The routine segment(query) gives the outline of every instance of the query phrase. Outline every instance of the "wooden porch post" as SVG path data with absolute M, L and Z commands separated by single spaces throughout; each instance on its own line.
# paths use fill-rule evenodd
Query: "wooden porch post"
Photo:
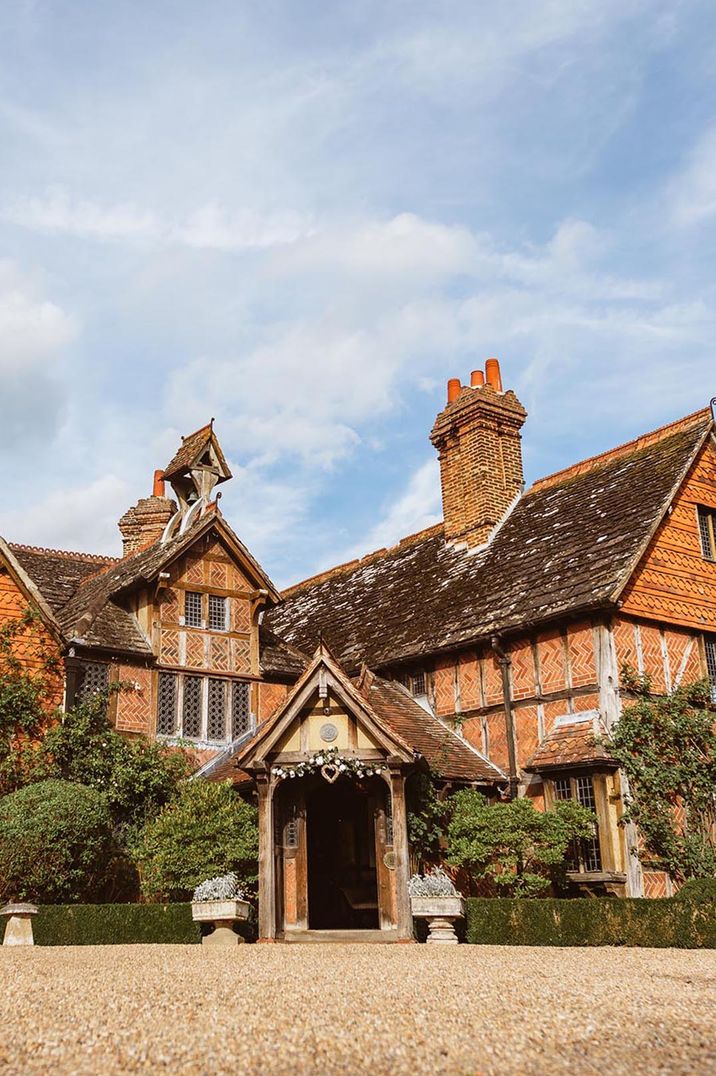
M 270 772 L 256 774 L 258 797 L 259 859 L 259 883 L 258 887 L 259 901 L 259 941 L 275 941 L 275 892 L 273 836 L 273 799 Z
M 393 815 L 393 848 L 396 859 L 395 877 L 396 889 L 396 924 L 399 938 L 408 940 L 413 938 L 413 926 L 408 885 L 410 874 L 410 869 L 405 792 L 405 782 L 402 770 L 392 767 L 390 773 Z

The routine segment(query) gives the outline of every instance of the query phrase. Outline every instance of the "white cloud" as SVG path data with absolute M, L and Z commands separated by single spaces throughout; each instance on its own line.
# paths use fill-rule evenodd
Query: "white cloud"
M 65 351 L 77 335 L 78 326 L 75 318 L 44 296 L 41 286 L 11 262 L 0 260 L 0 378 L 3 416 L 0 425 L 0 448 L 13 445 L 18 449 L 30 442 L 50 438 L 57 427 L 64 409 L 66 388 L 63 378 L 63 363 Z
M 326 564 L 343 562 L 377 549 L 394 545 L 401 539 L 439 522 L 442 518 L 442 507 L 438 459 L 431 458 L 418 467 L 407 480 L 405 491 L 390 504 L 384 514 L 370 529 L 362 539 L 345 550 L 333 555 Z
M 118 556 L 119 539 L 116 523 L 131 503 L 129 484 L 123 479 L 109 473 L 85 485 L 52 490 L 29 506 L 0 510 L 0 532 L 10 540 L 35 545 Z
M 296 213 L 286 212 L 262 214 L 250 209 L 231 211 L 217 202 L 210 202 L 189 213 L 185 218 L 165 219 L 154 211 L 140 208 L 132 203 L 102 205 L 91 199 L 75 198 L 62 188 L 47 190 L 43 195 L 19 198 L 0 209 L 0 218 L 12 224 L 34 231 L 100 241 L 140 242 L 147 244 L 177 244 L 195 248 L 228 251 L 263 248 L 290 243 L 311 233 L 310 220 Z
M 678 226 L 694 226 L 716 215 L 716 126 L 712 126 L 701 135 L 682 171 L 669 183 L 669 194 L 673 219 Z

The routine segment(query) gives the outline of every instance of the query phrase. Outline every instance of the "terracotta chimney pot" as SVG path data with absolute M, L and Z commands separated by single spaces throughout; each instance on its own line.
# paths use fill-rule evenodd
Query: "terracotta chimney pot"
M 471 372 L 471 386 L 474 388 L 478 388 L 483 386 L 485 382 L 485 376 L 482 370 L 475 370 Z
M 486 362 L 486 379 L 488 384 L 497 392 L 503 392 L 499 360 L 496 358 L 488 358 Z
M 447 393 L 448 404 L 454 402 L 459 396 L 462 388 L 460 378 L 453 378 L 448 380 Z
M 153 482 L 153 496 L 158 497 L 165 497 L 165 489 L 164 472 L 161 470 L 155 470 Z

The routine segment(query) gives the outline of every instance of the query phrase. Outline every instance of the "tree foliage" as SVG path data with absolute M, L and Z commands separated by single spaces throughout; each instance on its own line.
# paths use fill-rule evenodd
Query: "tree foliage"
M 640 859 L 652 869 L 664 869 L 675 880 L 716 875 L 716 731 L 708 684 L 704 682 L 678 688 L 666 696 L 652 695 L 648 678 L 637 678 L 631 670 L 625 670 L 624 677 L 635 698 L 624 710 L 612 733 L 610 752 L 619 762 L 628 780 L 629 788 L 625 819 L 637 824 L 641 840 Z
M 574 801 L 561 801 L 551 811 L 539 812 L 526 797 L 490 806 L 483 795 L 473 790 L 464 790 L 452 797 L 452 813 L 448 828 L 448 862 L 467 870 L 476 879 L 483 879 L 492 883 L 502 896 L 535 897 L 547 891 L 553 877 L 564 870 L 566 857 L 573 841 L 594 836 L 595 815 Z
M 30 785 L 0 798 L 0 897 L 6 899 L 37 900 L 44 903 L 77 903 L 97 896 L 105 886 L 114 858 L 114 846 L 112 821 L 104 795 L 81 784 L 57 780 L 47 780 Z
M 133 855 L 139 867 L 143 894 L 150 899 L 173 900 L 189 900 L 195 887 L 204 880 L 231 871 L 236 873 L 245 888 L 254 888 L 257 876 L 258 834 L 256 809 L 245 802 L 234 792 L 229 782 L 218 783 L 197 779 L 183 784 L 177 799 L 165 807 L 157 818 L 144 827 L 133 846 Z
M 30 779 L 53 777 L 82 784 L 100 790 L 105 796 L 120 840 L 128 839 L 129 833 L 157 815 L 163 806 L 177 794 L 179 782 L 189 774 L 189 763 L 183 752 L 171 750 L 160 744 L 141 738 L 130 740 L 118 733 L 111 725 L 107 716 L 107 693 L 98 693 L 82 702 L 68 712 L 48 731 L 35 751 L 29 775 Z M 123 690 L 121 683 L 115 690 Z
M 443 836 L 447 810 L 446 804 L 439 799 L 435 782 L 429 774 L 417 772 L 411 775 L 406 784 L 406 798 L 408 835 L 411 848 L 417 860 L 417 869 L 421 872 L 427 863 L 435 862 L 439 858 L 441 840 Z

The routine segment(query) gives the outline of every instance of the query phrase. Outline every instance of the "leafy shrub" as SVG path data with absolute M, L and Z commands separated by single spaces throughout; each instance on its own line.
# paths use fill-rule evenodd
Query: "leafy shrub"
M 540 813 L 526 797 L 491 806 L 482 794 L 473 790 L 464 790 L 451 797 L 452 813 L 448 828 L 448 862 L 467 870 L 473 878 L 487 880 L 510 896 L 535 897 L 549 888 L 552 878 L 566 867 L 565 860 L 572 842 L 594 836 L 595 815 L 574 801 L 561 801 L 550 811 Z
M 30 785 L 0 799 L 0 897 L 36 900 L 42 903 L 78 902 L 101 891 L 115 853 L 111 819 L 105 799 L 98 791 L 79 784 L 58 780 L 48 780 Z
M 692 948 L 716 948 L 716 912 L 711 905 L 697 905 L 675 899 L 650 900 L 625 898 L 539 899 L 500 899 L 468 898 L 467 903 L 467 941 L 475 944 L 547 946 L 622 946 Z
M 693 903 L 712 903 L 716 906 L 716 878 L 712 877 L 710 878 L 693 878 L 686 881 L 676 895 L 674 899 L 684 901 L 689 901 Z
M 163 809 L 158 818 L 145 826 L 131 849 L 140 871 L 143 894 L 151 899 L 186 900 L 203 880 L 232 871 L 247 889 L 254 888 L 257 875 L 258 842 L 257 811 L 237 796 L 229 782 L 213 782 L 197 779 L 183 785 L 178 798 Z
M 115 731 L 107 716 L 107 692 L 101 692 L 82 702 L 62 716 L 62 720 L 48 731 L 36 752 L 34 763 L 34 779 L 53 777 L 80 783 L 104 792 L 120 840 L 157 815 L 163 806 L 175 796 L 180 782 L 189 772 L 188 760 L 183 752 L 171 751 L 161 744 L 141 738 L 130 740 Z
M 46 946 L 69 945 L 152 944 L 198 944 L 202 938 L 199 925 L 192 922 L 191 904 L 107 904 L 103 905 L 71 905 L 40 906 L 39 913 L 33 920 L 33 933 L 36 944 Z

